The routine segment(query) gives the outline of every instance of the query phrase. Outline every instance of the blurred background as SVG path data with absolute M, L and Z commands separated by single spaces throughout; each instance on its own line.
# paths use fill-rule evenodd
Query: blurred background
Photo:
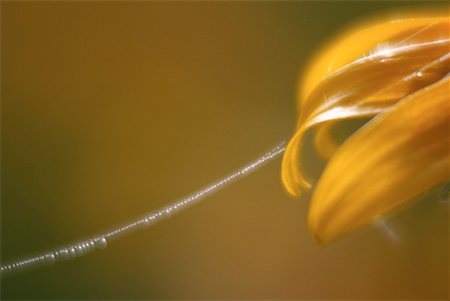
M 196 190 L 250 161 L 293 133 L 295 125 L 295 97 L 299 72 L 319 46 L 348 25 L 371 16 L 424 5 L 418 2 L 96 2 L 73 1 L 69 2 L 1 2 L 1 82 L 2 86 L 1 147 L 1 261 L 6 262 L 52 249 L 110 228 Z M 448 203 L 441 190 L 386 221 L 399 238 L 395 242 L 379 228 L 370 227 L 323 248 L 315 243 L 306 226 L 309 194 L 296 201 L 287 196 L 280 182 L 280 159 L 238 182 L 192 208 L 157 225 L 114 242 L 107 248 L 76 260 L 15 275 L 1 280 L 2 299 L 406 299 L 448 299 Z M 311 179 L 317 179 L 323 164 L 307 145 L 305 168 Z M 341 135 L 353 127 L 350 123 Z

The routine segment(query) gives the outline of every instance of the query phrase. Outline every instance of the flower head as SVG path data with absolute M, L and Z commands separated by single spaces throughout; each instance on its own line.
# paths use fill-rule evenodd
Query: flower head
M 282 162 L 282 180 L 287 191 L 294 196 L 299 196 L 301 191 L 311 186 L 302 174 L 300 160 L 304 133 L 314 127 L 316 131 L 315 143 L 318 153 L 329 161 L 314 190 L 309 215 L 309 228 L 320 243 L 325 243 L 363 226 L 401 206 L 422 193 L 448 180 L 450 176 L 450 78 L 450 17 L 409 18 L 378 23 L 352 32 L 337 40 L 317 57 L 302 79 L 299 97 L 299 117 L 296 131 L 289 143 Z M 339 120 L 372 118 L 340 146 L 332 138 L 331 131 Z

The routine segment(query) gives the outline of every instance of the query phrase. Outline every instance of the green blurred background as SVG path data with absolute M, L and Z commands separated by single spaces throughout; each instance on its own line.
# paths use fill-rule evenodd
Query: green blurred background
M 424 4 L 417 2 L 2 2 L 1 25 L 2 76 L 1 261 L 7 262 L 54 248 L 109 228 L 183 196 L 241 166 L 291 134 L 295 125 L 295 98 L 298 73 L 318 47 L 344 27 L 366 17 Z M 276 160 L 256 173 L 234 184 L 200 204 L 160 224 L 112 243 L 107 249 L 76 260 L 1 279 L 1 299 L 406 299 L 448 299 L 448 203 L 435 200 L 439 192 L 387 222 L 400 237 L 395 243 L 379 229 L 372 227 L 323 248 L 316 245 L 306 226 L 309 194 L 292 201 L 284 191 L 280 181 L 280 160 Z M 323 164 L 309 148 L 305 167 L 311 177 L 317 177 Z

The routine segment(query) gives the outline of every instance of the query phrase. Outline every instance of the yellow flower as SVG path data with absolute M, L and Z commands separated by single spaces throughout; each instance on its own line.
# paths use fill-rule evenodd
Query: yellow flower
M 315 144 L 319 154 L 329 161 L 314 190 L 312 197 L 308 219 L 310 230 L 320 243 L 325 243 L 363 226 L 401 206 L 429 189 L 447 181 L 450 177 L 450 160 L 449 156 L 450 136 L 450 85 L 449 81 L 450 61 L 449 45 L 450 37 L 450 17 L 414 17 L 372 24 L 346 34 L 328 47 L 314 60 L 302 79 L 299 97 L 299 117 L 296 132 L 288 145 L 282 164 L 282 180 L 287 191 L 294 196 L 299 196 L 302 190 L 307 189 L 311 186 L 302 174 L 300 160 L 304 133 L 314 127 L 316 131 Z M 339 120 L 373 118 L 338 147 L 330 132 Z

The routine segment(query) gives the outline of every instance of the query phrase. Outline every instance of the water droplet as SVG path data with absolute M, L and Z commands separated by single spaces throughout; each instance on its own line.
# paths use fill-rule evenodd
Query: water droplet
M 54 254 L 47 254 L 45 257 L 45 262 L 47 265 L 51 265 L 55 264 L 56 259 Z
M 107 240 L 103 237 L 100 238 L 95 240 L 95 244 L 96 248 L 101 249 L 105 249 L 107 246 Z
M 72 249 L 71 247 L 68 251 L 69 254 L 69 258 L 73 259 L 74 258 L 78 255 L 77 254 L 76 249 L 72 247 Z
M 69 257 L 69 251 L 66 249 L 62 249 L 64 250 L 59 251 L 59 253 L 61 260 L 65 260 L 69 259 L 70 255 Z

